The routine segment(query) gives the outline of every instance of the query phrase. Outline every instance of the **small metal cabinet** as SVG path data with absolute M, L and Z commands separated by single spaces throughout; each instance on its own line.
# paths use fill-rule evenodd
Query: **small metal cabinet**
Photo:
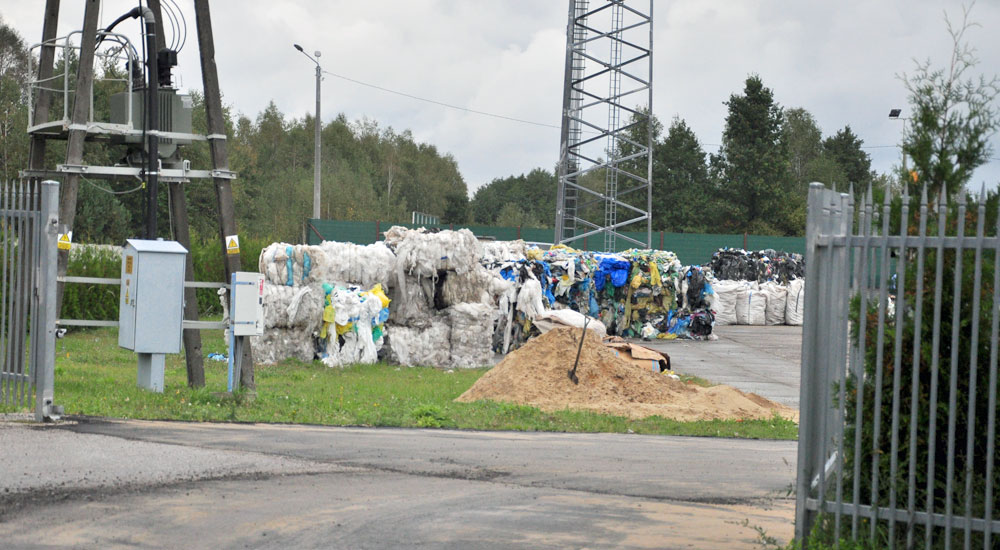
M 232 292 L 231 323 L 234 336 L 263 336 L 264 325 L 263 302 L 264 274 L 249 272 L 234 272 L 232 278 Z
M 175 241 L 128 239 L 123 252 L 121 276 L 119 331 L 119 346 L 143 354 L 179 353 L 182 335 L 185 266 L 187 250 Z

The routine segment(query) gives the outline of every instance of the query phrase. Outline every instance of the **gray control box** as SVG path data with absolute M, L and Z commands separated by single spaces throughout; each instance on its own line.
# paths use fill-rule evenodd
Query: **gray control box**
M 263 303 L 263 296 L 264 274 L 249 272 L 235 272 L 233 276 L 231 322 L 234 336 L 262 336 L 264 327 Z
M 187 250 L 178 243 L 173 241 L 128 239 L 123 252 L 121 276 L 119 331 L 119 346 L 140 353 L 156 354 L 179 353 L 182 336 L 185 266 Z

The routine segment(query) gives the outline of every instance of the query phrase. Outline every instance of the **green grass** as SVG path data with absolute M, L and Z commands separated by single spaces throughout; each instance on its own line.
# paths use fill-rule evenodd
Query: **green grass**
M 317 362 L 286 361 L 277 365 L 255 367 L 257 390 L 255 397 L 240 394 L 225 396 L 227 364 L 205 360 L 206 388 L 188 389 L 183 355 L 167 355 L 164 393 L 157 394 L 137 388 L 135 354 L 118 347 L 116 329 L 76 330 L 57 342 L 56 381 L 56 402 L 64 406 L 66 414 L 121 418 L 316 424 L 350 426 L 380 426 L 496 430 L 627 433 L 781 439 L 796 439 L 798 425 L 785 419 L 682 422 L 656 417 L 637 420 L 582 411 L 545 412 L 530 406 L 494 402 L 456 403 L 452 400 L 471 386 L 488 369 L 458 369 L 412 368 L 381 364 L 329 368 Z M 227 351 L 220 331 L 203 331 L 203 353 Z M 710 384 L 693 377 L 690 383 Z

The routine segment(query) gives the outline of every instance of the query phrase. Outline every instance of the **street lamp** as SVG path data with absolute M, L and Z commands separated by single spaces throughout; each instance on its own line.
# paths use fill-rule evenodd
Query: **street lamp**
M 304 51 L 304 49 L 298 44 L 293 44 L 296 49 L 311 60 L 316 64 L 316 105 L 314 127 L 315 127 L 314 146 L 314 175 L 313 198 L 313 213 L 312 217 L 315 219 L 320 219 L 321 157 L 320 153 L 321 147 L 321 88 L 322 68 L 317 60 L 321 55 L 320 51 L 314 51 L 315 58 Z
M 900 117 L 901 109 L 894 108 L 889 111 L 889 118 L 893 120 L 898 120 L 903 121 L 903 128 L 905 132 L 907 117 Z M 907 168 L 905 146 L 902 150 L 902 162 L 903 170 L 905 174 L 909 174 Z

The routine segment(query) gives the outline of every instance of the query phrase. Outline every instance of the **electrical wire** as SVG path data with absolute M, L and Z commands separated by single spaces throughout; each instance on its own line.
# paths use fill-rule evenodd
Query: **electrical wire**
M 324 69 L 322 72 L 338 78 L 364 86 L 409 98 L 453 109 L 475 114 L 497 118 L 520 123 L 550 128 L 561 129 L 561 126 L 532 121 L 503 115 L 472 109 L 414 95 L 394 90 L 341 75 Z
M 111 189 L 105 188 L 99 185 L 87 178 L 81 175 L 80 179 L 86 183 L 99 190 L 112 195 L 122 195 L 132 193 L 141 190 L 145 187 L 145 183 L 141 182 L 137 187 L 124 191 L 115 191 Z
M 186 43 L 187 35 L 187 28 L 186 19 L 183 12 L 175 0 L 163 0 L 172 4 L 179 19 L 178 28 L 181 32 L 181 37 L 175 50 L 179 53 L 182 50 Z

